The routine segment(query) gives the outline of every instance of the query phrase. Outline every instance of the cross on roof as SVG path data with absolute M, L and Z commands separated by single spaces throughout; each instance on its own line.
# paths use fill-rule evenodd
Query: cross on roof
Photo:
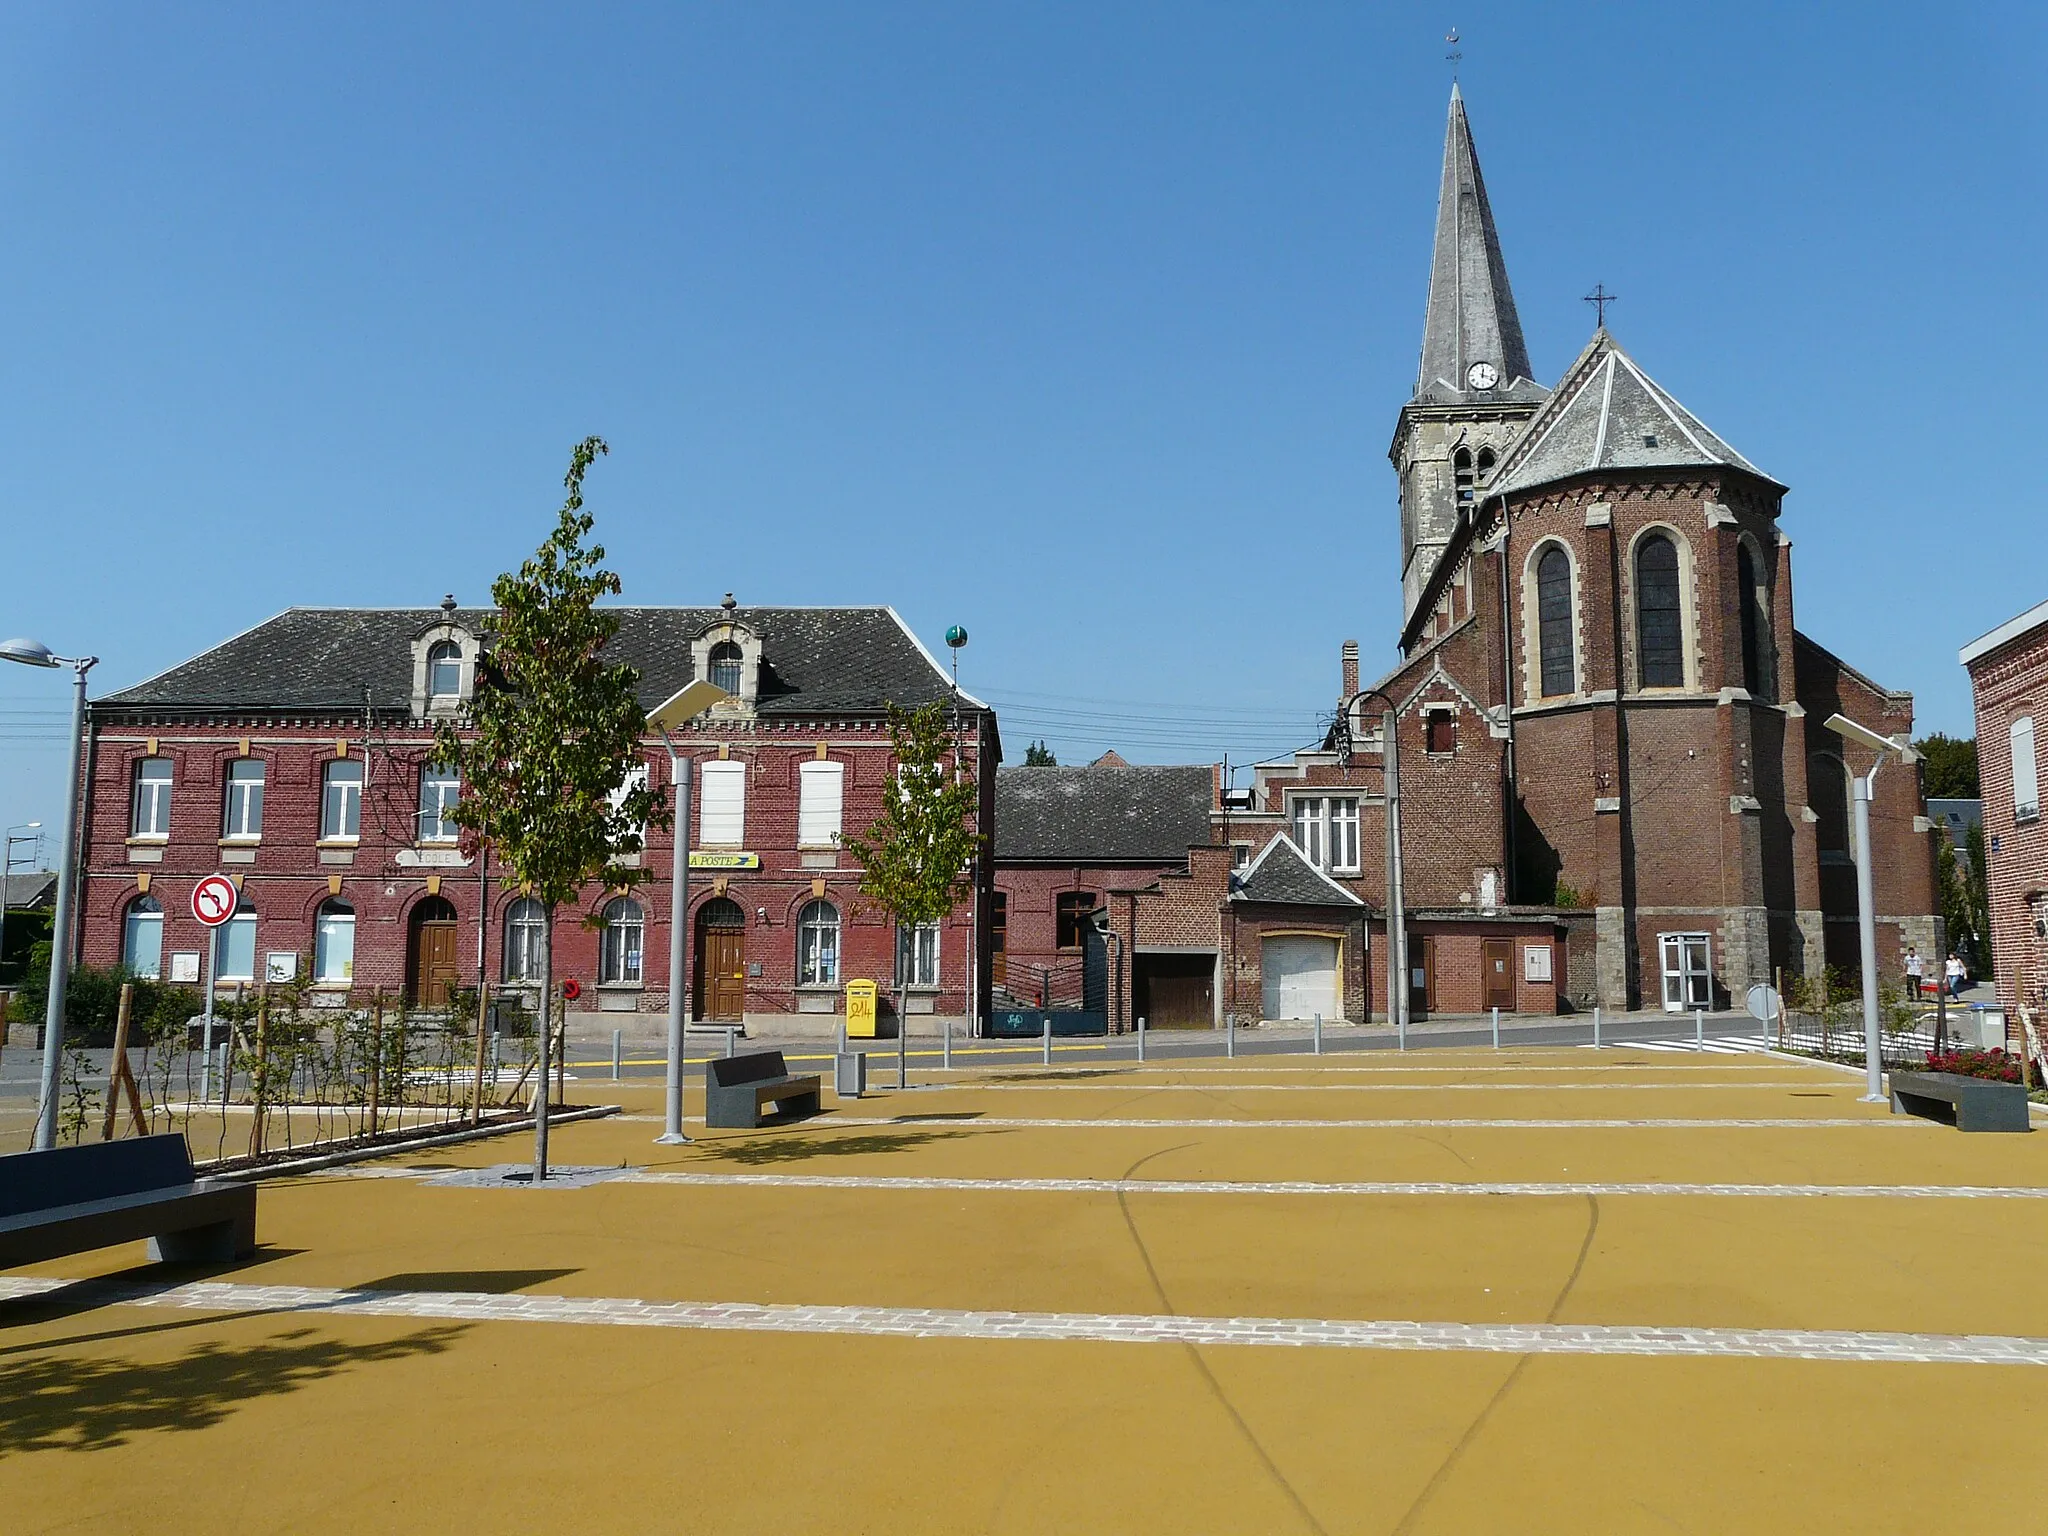
M 1583 302 L 1593 303 L 1596 307 L 1596 324 L 1604 329 L 1604 312 L 1606 304 L 1617 301 L 1618 296 L 1609 294 L 1604 290 L 1604 283 L 1596 283 L 1595 290 L 1582 298 Z
M 1462 53 L 1459 46 L 1460 42 L 1460 35 L 1454 25 L 1446 35 L 1445 41 L 1450 46 L 1445 56 L 1448 61 L 1453 63 L 1455 80 L 1458 66 L 1462 59 Z

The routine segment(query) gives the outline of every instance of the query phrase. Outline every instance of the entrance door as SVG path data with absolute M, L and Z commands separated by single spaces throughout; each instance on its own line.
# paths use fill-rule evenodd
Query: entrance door
M 1215 1023 L 1214 994 L 1215 956 L 1211 954 L 1138 954 L 1133 961 L 1135 1015 L 1146 1018 L 1148 1029 L 1211 1029 Z
M 1505 1011 L 1512 1011 L 1515 1003 L 1515 980 L 1513 972 L 1513 941 L 1509 939 L 1485 939 L 1482 945 L 1483 985 L 1484 997 L 1482 1006 L 1488 1009 L 1497 1007 Z
M 742 1022 L 746 1002 L 745 914 L 737 904 L 723 897 L 706 903 L 699 911 L 695 997 L 695 1017 L 717 1021 Z
M 992 949 L 990 967 L 991 987 L 1004 988 L 1007 982 L 1007 893 L 997 890 L 992 896 L 991 919 Z
M 1712 989 L 1709 936 L 1702 933 L 1660 935 L 1664 1011 L 1675 1013 L 1712 1007 Z
M 436 896 L 423 899 L 412 912 L 408 948 L 408 993 L 415 1004 L 433 1009 L 447 1006 L 451 990 L 459 983 L 457 952 L 458 925 L 456 911 L 447 899 Z
M 1270 1020 L 1308 1021 L 1318 1015 L 1328 1022 L 1342 1017 L 1338 999 L 1338 940 L 1316 936 L 1287 935 L 1267 937 L 1262 944 L 1263 1016 Z
M 1407 957 L 1410 974 L 1410 1017 L 1425 1017 L 1434 1009 L 1436 989 L 1434 936 L 1410 934 L 1406 938 Z

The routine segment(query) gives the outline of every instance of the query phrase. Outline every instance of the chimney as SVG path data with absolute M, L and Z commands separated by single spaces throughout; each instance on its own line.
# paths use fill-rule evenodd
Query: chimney
M 1358 641 L 1347 640 L 1342 643 L 1342 691 L 1340 698 L 1346 700 L 1357 694 L 1360 688 L 1359 657 Z

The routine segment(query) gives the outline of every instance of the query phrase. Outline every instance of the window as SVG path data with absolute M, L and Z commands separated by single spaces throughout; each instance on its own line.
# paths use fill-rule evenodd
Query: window
M 1310 863 L 1325 871 L 1356 872 L 1359 867 L 1359 803 L 1356 797 L 1299 797 L 1292 802 L 1294 840 Z
M 2036 818 L 2040 815 L 2035 731 L 2033 718 L 2028 716 L 2015 719 L 2010 728 L 2011 763 L 2015 820 L 2029 820 Z
M 228 769 L 222 837 L 226 839 L 258 839 L 261 834 L 265 769 L 262 759 L 242 758 L 231 762 Z
M 800 764 L 800 793 L 798 839 L 800 847 L 838 846 L 842 829 L 843 783 L 844 769 L 842 764 L 828 761 L 807 761 Z
M 1538 641 L 1541 693 L 1546 698 L 1575 692 L 1571 561 L 1562 547 L 1552 546 L 1542 557 L 1537 568 L 1539 634 Z
M 635 792 L 644 789 L 648 785 L 650 774 L 649 766 L 643 762 L 629 769 L 619 787 L 610 793 L 608 800 L 613 813 L 617 814 L 623 807 L 627 798 Z M 645 827 L 644 823 L 632 829 L 637 845 L 623 850 L 629 853 L 640 852 L 645 843 Z
M 356 919 L 352 906 L 341 898 L 330 898 L 319 906 L 315 920 L 313 980 L 317 983 L 345 983 L 352 980 L 355 940 Z
M 741 693 L 742 651 L 738 644 L 731 641 L 722 641 L 712 647 L 708 660 L 709 682 L 729 694 L 737 696 Z
M 354 839 L 358 837 L 363 784 L 363 763 L 353 760 L 336 760 L 326 764 L 323 770 L 321 840 Z
M 127 908 L 124 923 L 122 965 L 132 976 L 156 980 L 160 976 L 163 934 L 163 917 L 160 903 L 154 897 L 144 894 L 136 897 Z
M 461 649 L 455 642 L 445 640 L 432 645 L 427 656 L 427 689 L 430 700 L 437 701 L 457 699 L 461 696 Z
M 509 906 L 505 919 L 503 977 L 508 982 L 537 981 L 541 978 L 545 929 L 545 910 L 540 902 L 532 898 L 520 898 Z
M 218 982 L 255 981 L 257 914 L 243 903 L 228 921 L 215 930 L 213 980 Z
M 1639 686 L 1644 687 L 1684 687 L 1685 678 L 1679 562 L 1676 544 L 1665 534 L 1652 534 L 1639 544 L 1636 556 L 1636 592 Z
M 798 986 L 832 986 L 838 983 L 840 931 L 840 917 L 836 908 L 826 901 L 814 899 L 801 910 L 798 926 Z
M 138 760 L 135 771 L 131 836 L 139 838 L 166 838 L 170 829 L 170 802 L 173 772 L 172 762 L 169 758 L 151 757 Z
M 1774 660 L 1770 622 L 1768 586 L 1760 579 L 1756 558 L 1746 542 L 1739 547 L 1738 570 L 1743 686 L 1755 698 L 1769 700 L 1775 697 Z
M 1472 455 L 1467 449 L 1459 448 L 1453 455 L 1454 480 L 1457 504 L 1462 507 L 1471 504 L 1474 498 L 1474 476 Z
M 1458 716 L 1450 710 L 1436 710 L 1425 714 L 1425 751 L 1431 755 L 1454 755 L 1458 744 Z
M 707 847 L 739 847 L 743 844 L 746 783 L 746 763 L 731 761 L 708 761 L 699 765 L 700 797 L 699 845 Z
M 1489 448 L 1483 448 L 1477 453 L 1476 466 L 1478 475 L 1482 480 L 1491 472 L 1496 462 L 1494 453 Z
M 1090 915 L 1098 904 L 1096 896 L 1089 892 L 1066 892 L 1056 896 L 1056 931 L 1057 947 L 1062 950 L 1077 950 L 1083 948 L 1086 929 L 1090 926 Z
M 899 928 L 897 952 L 897 979 L 899 986 L 917 988 L 936 988 L 939 984 L 939 925 L 935 923 Z
M 603 910 L 599 978 L 601 983 L 639 984 L 642 980 L 642 958 L 644 927 L 644 913 L 639 903 L 628 897 L 619 897 L 608 903 Z
M 442 765 L 428 765 L 421 771 L 418 842 L 456 842 L 459 830 L 450 818 L 459 798 L 460 784 L 457 769 Z

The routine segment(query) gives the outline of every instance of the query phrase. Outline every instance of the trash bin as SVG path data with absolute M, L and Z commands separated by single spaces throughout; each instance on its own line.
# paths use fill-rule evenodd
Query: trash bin
M 840 1098 L 858 1098 L 864 1093 L 867 1079 L 866 1054 L 861 1052 L 849 1051 L 835 1054 L 835 1091 Z

